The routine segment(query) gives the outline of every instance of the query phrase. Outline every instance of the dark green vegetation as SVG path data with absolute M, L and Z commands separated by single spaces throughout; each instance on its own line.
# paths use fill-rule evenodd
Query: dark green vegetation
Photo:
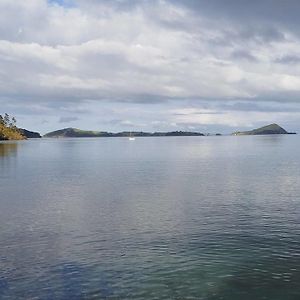
M 288 132 L 277 124 L 271 124 L 260 128 L 249 131 L 242 131 L 234 132 L 233 135 L 262 135 L 281 134 L 293 134 L 295 133 L 290 133 Z
M 87 131 L 74 128 L 67 128 L 63 129 L 51 132 L 44 135 L 44 137 L 58 138 L 73 137 L 103 137 L 112 136 L 112 134 L 107 132 L 93 131 Z
M 146 132 L 131 132 L 127 131 L 116 133 L 107 132 L 93 131 L 86 131 L 78 129 L 72 128 L 66 128 L 59 130 L 55 131 L 45 134 L 44 137 L 54 138 L 77 137 L 127 137 L 131 136 L 140 137 L 144 137 L 167 136 L 204 136 L 204 134 L 196 132 L 175 131 L 171 132 L 156 132 L 152 133 Z
M 41 137 L 40 133 L 31 131 L 25 129 L 19 128 L 20 133 L 27 138 L 41 138 Z
M 16 120 L 14 117 L 10 117 L 6 112 L 4 116 L 0 115 L 0 140 L 19 140 L 26 139 L 26 138 L 17 127 L 16 124 Z

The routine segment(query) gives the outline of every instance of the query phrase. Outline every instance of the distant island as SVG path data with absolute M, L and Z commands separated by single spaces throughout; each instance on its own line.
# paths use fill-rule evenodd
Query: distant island
M 182 131 L 160 132 L 153 132 L 131 131 L 126 131 L 115 133 L 103 131 L 88 131 L 82 130 L 75 128 L 65 128 L 59 130 L 47 133 L 42 137 L 51 138 L 64 138 L 87 137 L 128 137 L 132 136 L 137 137 L 147 137 L 182 136 L 210 136 L 210 134 L 205 134 L 198 132 Z M 249 131 L 238 131 L 231 134 L 234 135 L 239 136 L 242 135 L 261 135 L 284 134 L 296 134 L 288 132 L 277 124 L 271 124 L 266 126 L 256 129 Z M 222 136 L 218 132 L 215 136 Z
M 109 136 L 111 135 L 107 132 L 95 131 L 90 131 L 82 130 L 75 128 L 65 128 L 63 129 L 62 129 L 47 133 L 42 137 L 52 138 L 56 138 L 75 137 L 104 137 Z
M 204 136 L 204 133 L 194 132 L 181 131 L 163 132 L 156 132 L 152 133 L 148 132 L 126 131 L 115 133 L 107 132 L 103 131 L 87 131 L 74 128 L 67 128 L 47 133 L 42 137 L 51 138 L 56 138 L 79 137 L 127 137 L 131 136 L 138 137 L 148 137 L 171 136 Z
M 234 135 L 238 136 L 242 135 L 263 135 L 282 134 L 296 134 L 287 132 L 284 128 L 281 127 L 277 124 L 269 124 L 271 125 L 264 126 L 257 129 L 254 129 L 250 131 L 238 131 L 231 134 Z

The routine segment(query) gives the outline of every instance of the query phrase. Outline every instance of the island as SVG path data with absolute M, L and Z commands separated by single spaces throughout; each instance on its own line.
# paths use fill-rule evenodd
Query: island
M 242 135 L 264 135 L 283 134 L 295 134 L 297 133 L 289 132 L 288 132 L 283 128 L 277 124 L 273 123 L 275 124 L 272 124 L 248 131 L 238 131 L 231 134 L 234 135 L 238 136 Z
M 42 137 L 52 138 L 56 138 L 75 137 L 95 137 L 110 136 L 109 133 L 105 132 L 95 131 L 90 131 L 82 130 L 75 128 L 65 128 L 63 129 L 62 129 L 47 133 Z
M 104 131 L 88 131 L 82 130 L 75 128 L 65 128 L 45 134 L 43 137 L 50 138 L 68 138 L 73 137 L 71 138 L 82 137 L 128 137 L 132 136 L 137 137 L 149 137 L 172 136 L 204 136 L 204 133 L 194 132 L 181 131 L 163 132 L 155 132 L 153 133 L 149 132 L 135 131 L 129 132 L 131 131 L 126 131 L 115 133 L 108 132 Z

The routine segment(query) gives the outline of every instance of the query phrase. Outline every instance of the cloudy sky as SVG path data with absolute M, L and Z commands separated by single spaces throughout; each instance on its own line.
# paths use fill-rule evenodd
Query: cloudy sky
M 227 133 L 237 129 L 245 129 L 276 122 L 290 130 L 300 130 L 300 1 L 296 0 L 138 0 L 0 0 L 0 113 L 7 112 L 17 117 L 20 126 L 43 133 L 66 127 L 110 131 L 133 130 L 153 131 L 176 130 L 186 130 Z

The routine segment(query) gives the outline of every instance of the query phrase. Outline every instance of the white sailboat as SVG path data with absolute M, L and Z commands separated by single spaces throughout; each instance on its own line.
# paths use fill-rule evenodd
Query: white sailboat
M 136 139 L 134 138 L 136 137 L 132 136 L 132 132 L 130 132 L 129 139 L 130 141 L 134 141 Z

